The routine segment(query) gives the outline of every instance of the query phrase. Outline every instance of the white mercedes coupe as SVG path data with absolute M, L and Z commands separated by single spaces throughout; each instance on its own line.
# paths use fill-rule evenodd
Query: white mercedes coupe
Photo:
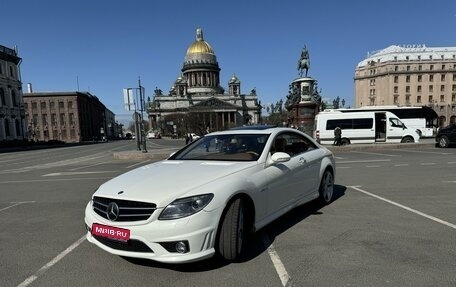
M 184 147 L 165 160 L 146 165 L 116 177 L 101 185 L 93 195 L 85 210 L 85 221 L 88 241 L 108 252 L 122 256 L 148 259 L 168 263 L 183 263 L 197 261 L 217 255 L 228 261 L 236 260 L 242 251 L 248 236 L 297 206 L 313 200 L 320 200 L 324 205 L 332 201 L 336 168 L 333 154 L 306 134 L 291 128 L 280 128 L 268 126 L 255 126 L 210 133 Z

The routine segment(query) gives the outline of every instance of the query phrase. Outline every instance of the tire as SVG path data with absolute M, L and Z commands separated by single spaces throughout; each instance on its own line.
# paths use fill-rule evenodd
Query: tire
M 231 203 L 221 221 L 220 231 L 218 238 L 218 252 L 220 256 L 224 259 L 228 261 L 233 261 L 237 259 L 241 253 L 244 244 L 245 234 L 245 214 L 244 205 L 242 199 L 238 198 Z
M 328 169 L 326 169 L 323 175 L 319 188 L 319 201 L 323 204 L 328 204 L 332 201 L 334 192 L 334 177 L 332 172 Z
M 346 138 L 342 138 L 341 141 L 341 145 L 349 145 L 350 144 L 350 140 Z
M 447 148 L 449 145 L 449 140 L 447 136 L 441 136 L 438 140 L 438 146 L 441 148 Z
M 414 143 L 414 139 L 412 137 L 408 136 L 404 137 L 401 141 L 401 143 Z

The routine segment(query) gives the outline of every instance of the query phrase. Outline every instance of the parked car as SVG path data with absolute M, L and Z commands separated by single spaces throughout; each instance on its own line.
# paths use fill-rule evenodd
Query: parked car
M 189 134 L 191 138 L 189 139 L 192 141 L 196 140 L 200 138 L 200 136 L 194 133 L 191 133 Z
M 149 131 L 147 134 L 147 138 L 150 139 L 161 139 L 161 135 L 159 131 Z
M 100 186 L 93 195 L 85 210 L 85 220 L 88 241 L 110 253 L 128 257 L 144 258 L 169 263 L 180 263 L 196 261 L 217 255 L 228 261 L 235 260 L 241 254 L 247 235 L 260 229 L 292 209 L 309 201 L 318 200 L 327 205 L 332 201 L 336 168 L 333 153 L 302 132 L 289 128 L 273 128 L 264 126 L 236 129 L 208 134 L 171 155 L 168 159 L 143 166 L 112 179 Z
M 438 146 L 442 148 L 446 148 L 452 145 L 456 144 L 456 123 L 453 123 L 445 127 L 443 127 L 439 129 L 435 138 L 436 141 Z

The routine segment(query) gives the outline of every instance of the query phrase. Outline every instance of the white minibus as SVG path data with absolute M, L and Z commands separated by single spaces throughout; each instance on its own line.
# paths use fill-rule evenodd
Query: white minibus
M 393 113 L 384 111 L 348 112 L 343 112 L 336 110 L 325 110 L 316 115 L 314 131 L 314 138 L 322 144 L 334 144 L 334 130 L 337 126 L 342 129 L 341 144 L 372 143 L 418 143 L 420 137 L 416 130 L 407 128 Z

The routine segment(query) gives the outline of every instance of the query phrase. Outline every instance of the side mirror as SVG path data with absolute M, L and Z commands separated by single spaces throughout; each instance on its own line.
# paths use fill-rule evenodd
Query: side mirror
M 289 154 L 282 152 L 276 152 L 271 156 L 271 160 L 275 163 L 286 162 L 290 160 L 291 158 Z

